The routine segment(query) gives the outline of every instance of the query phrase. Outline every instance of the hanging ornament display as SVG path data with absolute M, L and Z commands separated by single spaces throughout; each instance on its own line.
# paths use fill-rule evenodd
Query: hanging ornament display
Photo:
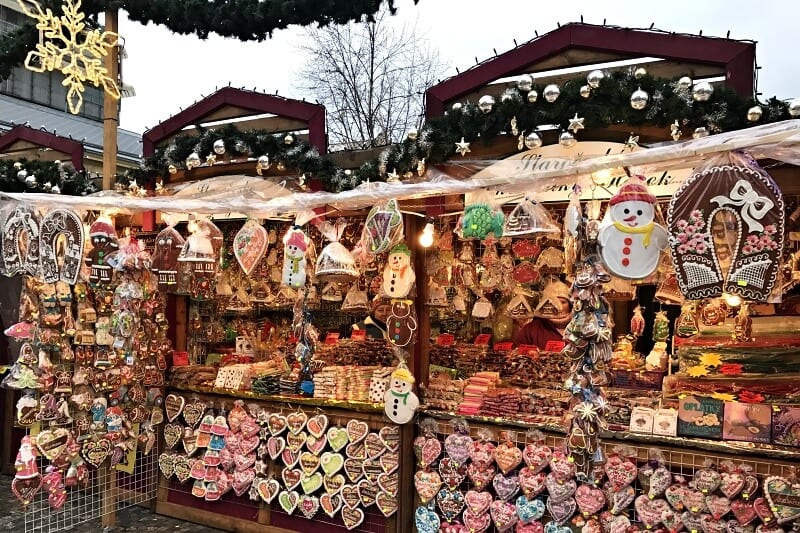
M 316 225 L 321 233 L 331 242 L 323 248 L 317 259 L 316 268 L 316 277 L 321 282 L 348 282 L 359 278 L 359 272 L 353 255 L 339 241 L 348 224 L 343 218 L 334 222 L 326 221 Z
M 389 250 L 402 239 L 404 231 L 403 218 L 397 200 L 392 199 L 387 201 L 378 202 L 369 212 L 365 221 L 360 242 L 364 252 L 373 255 L 381 254 Z
M 649 100 L 649 97 L 648 93 L 640 88 L 633 92 L 630 98 L 630 104 L 633 109 L 638 110 L 643 110 L 646 106 Z
M 609 202 L 609 207 L 600 228 L 598 239 L 603 260 L 606 266 L 613 274 L 626 279 L 643 279 L 655 271 L 658 266 L 661 252 L 668 244 L 668 236 L 665 228 L 655 221 L 656 207 L 656 197 L 648 190 L 643 177 L 635 176 L 628 180 L 612 197 Z
M 479 99 L 478 106 L 479 108 L 484 114 L 492 112 L 495 102 L 494 96 L 489 95 L 484 95 Z
M 266 229 L 257 221 L 249 218 L 237 233 L 233 241 L 233 248 L 234 254 L 243 271 L 247 276 L 251 273 L 266 254 L 268 247 L 268 234 Z
M 692 87 L 692 95 L 693 99 L 697 102 L 705 102 L 709 100 L 713 94 L 714 90 L 713 86 L 708 81 L 703 81 L 696 84 Z
M 667 215 L 672 257 L 678 281 L 684 296 L 692 300 L 722 296 L 723 293 L 734 294 L 750 300 L 761 301 L 768 299 L 776 280 L 784 243 L 784 203 L 781 191 L 770 175 L 758 166 L 756 162 L 744 154 L 732 152 L 713 159 L 698 169 L 685 181 L 671 199 Z M 730 253 L 732 258 L 727 271 L 723 271 L 712 232 L 717 212 L 733 216 L 739 237 Z
M 560 95 L 560 88 L 555 84 L 550 84 L 545 87 L 543 92 L 543 96 L 547 102 L 552 103 L 556 101 Z

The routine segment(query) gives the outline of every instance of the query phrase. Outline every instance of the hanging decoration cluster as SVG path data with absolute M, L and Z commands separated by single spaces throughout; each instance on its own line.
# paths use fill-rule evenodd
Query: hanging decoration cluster
M 86 171 L 77 171 L 70 165 L 57 160 L 52 162 L 46 161 L 21 159 L 17 161 L 0 159 L 0 191 L 12 193 L 28 192 L 76 195 L 86 195 L 94 193 L 100 190 L 93 180 L 87 175 Z

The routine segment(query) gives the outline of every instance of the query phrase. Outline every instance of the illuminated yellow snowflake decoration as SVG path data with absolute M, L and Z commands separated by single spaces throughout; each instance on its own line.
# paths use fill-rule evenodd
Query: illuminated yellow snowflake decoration
M 714 367 L 718 367 L 722 365 L 721 357 L 719 353 L 704 353 L 700 359 L 700 364 L 705 366 Z
M 688 368 L 687 372 L 690 377 L 700 377 L 705 376 L 709 374 L 708 368 L 704 366 L 699 365 Z
M 37 21 L 36 27 L 40 33 L 40 40 L 35 50 L 28 53 L 25 62 L 25 68 L 35 72 L 41 72 L 58 70 L 65 75 L 63 85 L 68 88 L 67 101 L 71 113 L 76 114 L 81 110 L 83 99 L 84 85 L 88 82 L 98 87 L 102 85 L 105 92 L 119 100 L 120 94 L 117 82 L 109 76 L 104 64 L 104 59 L 112 48 L 119 43 L 119 35 L 113 32 L 102 32 L 98 30 L 86 31 L 85 15 L 80 12 L 81 0 L 66 0 L 62 6 L 63 16 L 56 16 L 49 8 L 43 11 L 40 4 L 34 0 L 17 0 L 25 14 Z

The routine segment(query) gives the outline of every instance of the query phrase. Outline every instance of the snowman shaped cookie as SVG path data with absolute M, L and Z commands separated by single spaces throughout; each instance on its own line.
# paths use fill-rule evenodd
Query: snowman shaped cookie
M 392 248 L 387 259 L 386 266 L 383 273 L 383 280 L 382 287 L 384 295 L 391 298 L 404 298 L 410 293 L 415 281 L 415 274 L 411 264 L 411 252 L 406 244 L 400 243 Z
M 599 231 L 598 240 L 601 247 L 602 258 L 608 269 L 617 276 L 628 279 L 642 279 L 654 272 L 658 265 L 661 251 L 668 245 L 668 236 L 666 230 L 660 225 L 654 222 L 656 198 L 647 188 L 643 181 L 637 178 L 632 178 L 610 199 L 608 210 Z
M 414 416 L 415 412 L 419 405 L 419 400 L 412 390 L 415 379 L 409 370 L 401 364 L 391 375 L 388 389 L 384 396 L 385 408 L 385 415 L 397 424 L 404 424 L 410 421 Z
M 282 273 L 282 283 L 287 286 L 296 288 L 303 287 L 306 281 L 306 254 L 308 246 L 307 238 L 301 229 L 294 227 L 287 232 L 284 238 L 284 259 Z

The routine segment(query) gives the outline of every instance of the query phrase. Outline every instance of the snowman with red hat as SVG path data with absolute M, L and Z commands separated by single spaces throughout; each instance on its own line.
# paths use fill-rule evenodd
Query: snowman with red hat
M 648 190 L 642 178 L 637 176 L 630 179 L 613 195 L 609 202 L 609 206 L 599 231 L 598 242 L 601 248 L 601 256 L 606 266 L 614 275 L 628 279 L 642 279 L 653 273 L 658 266 L 661 251 L 668 245 L 668 234 L 664 227 L 655 222 L 656 197 Z
M 288 230 L 284 238 L 284 261 L 282 273 L 282 283 L 287 286 L 295 288 L 299 288 L 304 286 L 306 281 L 306 256 L 308 245 L 307 237 L 301 229 L 296 226 Z

